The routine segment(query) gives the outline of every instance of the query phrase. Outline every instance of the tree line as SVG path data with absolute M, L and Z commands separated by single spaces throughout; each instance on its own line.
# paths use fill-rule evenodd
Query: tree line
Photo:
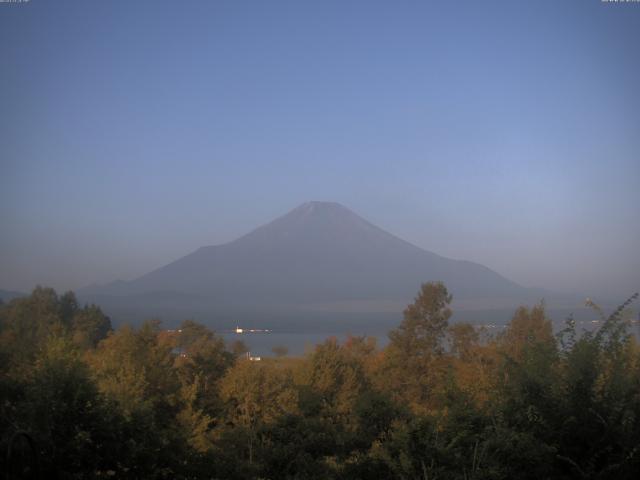
M 543 304 L 518 308 L 504 331 L 494 336 L 470 324 L 449 324 L 451 297 L 443 283 L 425 283 L 405 311 L 402 323 L 389 333 L 389 344 L 381 349 L 371 337 L 350 337 L 341 343 L 332 337 L 303 357 L 280 356 L 257 362 L 247 361 L 239 347 L 230 345 L 205 326 L 188 319 L 176 330 L 164 330 L 158 321 L 149 320 L 137 328 L 126 326 L 113 330 L 109 319 L 96 305 L 80 306 L 72 292 L 59 295 L 52 289 L 38 287 L 28 296 L 0 304 L 0 468 L 9 478 L 282 479 L 629 479 L 640 473 L 640 348 L 631 331 L 626 311 L 636 294 L 608 316 L 594 305 L 603 322 L 596 332 L 579 332 L 570 317 L 563 330 L 555 334 Z

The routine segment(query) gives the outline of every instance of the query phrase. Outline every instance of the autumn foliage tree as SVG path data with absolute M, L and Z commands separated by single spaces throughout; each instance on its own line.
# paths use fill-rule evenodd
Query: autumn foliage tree
M 429 408 L 437 387 L 438 379 L 442 374 L 442 365 L 441 361 L 444 350 L 443 342 L 448 328 L 448 321 L 452 314 L 450 307 L 452 297 L 443 283 L 439 282 L 423 284 L 413 303 L 406 308 L 403 313 L 404 318 L 399 327 L 389 333 L 390 343 L 385 353 L 385 362 L 380 372 L 383 386 L 389 387 L 394 391 L 397 398 L 409 404 L 416 411 L 423 411 Z

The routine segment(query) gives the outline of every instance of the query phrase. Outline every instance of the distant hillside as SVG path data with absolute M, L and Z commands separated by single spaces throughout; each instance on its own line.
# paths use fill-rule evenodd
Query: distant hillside
M 0 289 L 0 300 L 1 300 L 6 303 L 14 298 L 21 297 L 27 295 L 24 293 L 15 291 L 3 290 Z
M 277 219 L 228 244 L 203 247 L 180 259 L 129 282 L 118 281 L 107 285 L 87 287 L 78 292 L 81 299 L 119 308 L 153 312 L 176 310 L 180 315 L 229 312 L 321 312 L 325 311 L 398 312 L 413 296 L 423 281 L 442 280 L 460 303 L 500 307 L 539 298 L 540 292 L 522 287 L 483 265 L 467 261 L 449 259 L 417 247 L 373 225 L 340 204 L 325 202 L 308 202 Z

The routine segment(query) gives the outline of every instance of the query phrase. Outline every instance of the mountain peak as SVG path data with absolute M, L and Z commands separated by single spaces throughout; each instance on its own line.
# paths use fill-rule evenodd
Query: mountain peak
M 307 208 L 311 207 L 326 208 L 340 208 L 345 209 L 347 208 L 337 202 L 329 201 L 312 200 L 303 203 L 297 208 Z
M 302 204 L 275 220 L 259 229 L 276 230 L 280 232 L 298 229 L 302 229 L 310 233 L 316 234 L 320 231 L 328 232 L 332 231 L 336 232 L 354 229 L 364 229 L 368 230 L 375 227 L 348 208 L 336 202 L 322 201 L 309 201 Z
M 353 212 L 346 207 L 336 202 L 324 201 L 309 201 L 300 205 L 290 212 L 292 213 L 294 212 L 303 213 L 334 212 L 339 212 L 353 214 Z

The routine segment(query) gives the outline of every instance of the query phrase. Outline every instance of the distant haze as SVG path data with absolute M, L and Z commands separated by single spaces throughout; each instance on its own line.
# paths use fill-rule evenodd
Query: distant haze
M 126 2 L 33 2 L 0 5 L 0 289 L 26 291 L 41 283 L 62 290 L 135 279 L 203 246 L 228 243 L 300 204 L 313 199 L 339 202 L 384 230 L 437 255 L 480 263 L 519 285 L 620 300 L 640 288 L 640 54 L 640 9 L 637 4 L 543 0 L 528 2 L 252 2 Z

